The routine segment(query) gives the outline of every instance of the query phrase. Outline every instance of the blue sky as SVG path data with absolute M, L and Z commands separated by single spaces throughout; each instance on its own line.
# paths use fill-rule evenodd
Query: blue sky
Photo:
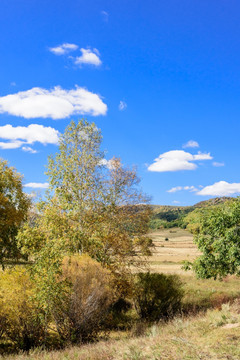
M 115 155 L 121 158 L 125 165 L 137 165 L 143 191 L 152 196 L 152 204 L 188 205 L 216 196 L 236 196 L 240 194 L 240 174 L 238 152 L 240 121 L 240 24 L 239 20 L 240 4 L 238 0 L 163 0 L 136 1 L 56 0 L 1 0 L 0 7 L 0 70 L 0 155 L 24 175 L 25 191 L 39 190 L 46 185 L 47 179 L 44 173 L 48 155 L 57 152 L 57 138 L 72 119 L 86 118 L 96 123 L 103 133 L 103 148 L 107 150 L 107 160 Z

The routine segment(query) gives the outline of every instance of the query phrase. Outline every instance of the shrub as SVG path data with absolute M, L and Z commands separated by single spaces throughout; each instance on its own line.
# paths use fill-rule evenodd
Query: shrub
M 63 260 L 61 280 L 66 281 L 69 285 L 66 291 L 66 303 L 55 303 L 55 307 L 52 311 L 57 327 L 59 333 L 62 339 L 74 343 L 88 341 L 95 338 L 100 329 L 100 323 L 106 316 L 109 308 L 114 299 L 114 294 L 111 275 L 109 271 L 103 268 L 101 264 L 86 255 L 67 256 Z
M 180 279 L 177 275 L 169 275 L 153 273 L 139 273 L 137 277 L 135 295 L 135 299 L 136 309 L 139 315 L 142 319 L 146 319 L 150 321 L 157 321 L 163 318 L 167 318 L 172 317 L 175 313 L 179 311 L 181 307 L 181 301 L 183 296 L 183 292 L 182 283 Z
M 33 298 L 33 286 L 29 277 L 26 271 L 22 269 L 14 269 L 10 270 L 6 270 L 0 274 L 0 334 L 3 340 L 10 341 L 16 349 L 28 350 L 33 347 L 41 344 L 44 338 L 44 327 L 41 320 L 41 312 L 38 308 Z

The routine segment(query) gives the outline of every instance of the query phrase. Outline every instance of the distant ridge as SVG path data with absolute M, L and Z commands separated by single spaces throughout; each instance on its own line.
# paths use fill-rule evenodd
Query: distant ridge
M 150 226 L 153 230 L 161 227 L 182 227 L 182 222 L 185 216 L 196 209 L 207 208 L 213 206 L 219 206 L 224 203 L 232 199 L 232 197 L 217 197 L 215 198 L 199 202 L 194 205 L 190 206 L 176 206 L 166 205 L 152 205 L 153 214 Z
M 234 198 L 231 197 L 217 197 L 215 198 L 199 202 L 194 205 L 194 207 L 205 207 L 209 206 L 218 205 L 230 200 Z
M 199 208 L 217 205 L 219 205 L 223 203 L 232 199 L 234 198 L 232 197 L 216 197 L 216 198 L 205 200 L 197 203 L 193 205 L 188 206 L 170 205 L 151 205 L 155 213 L 156 210 L 177 210 L 177 209 L 181 210 L 191 208 L 189 209 Z

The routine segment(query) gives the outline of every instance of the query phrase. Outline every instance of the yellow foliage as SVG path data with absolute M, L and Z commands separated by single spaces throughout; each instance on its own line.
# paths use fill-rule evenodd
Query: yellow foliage
M 38 345 L 40 340 L 43 335 L 43 330 L 40 323 L 39 315 L 39 311 L 33 299 L 33 286 L 28 274 L 27 274 L 26 270 L 19 268 L 15 268 L 6 270 L 0 273 L 0 316 L 1 332 L 0 334 L 3 338 L 8 339 L 15 343 L 21 349 L 27 350 L 33 346 Z
M 96 335 L 99 330 L 100 323 L 105 317 L 110 306 L 114 299 L 114 293 L 112 283 L 112 277 L 110 272 L 102 267 L 101 264 L 91 258 L 87 255 L 74 255 L 72 256 L 67 256 L 63 259 L 61 280 L 66 280 L 69 284 L 69 293 L 67 297 L 67 304 L 61 305 L 56 307 L 53 315 L 55 319 L 60 336 L 73 342 L 79 342 L 84 341 Z

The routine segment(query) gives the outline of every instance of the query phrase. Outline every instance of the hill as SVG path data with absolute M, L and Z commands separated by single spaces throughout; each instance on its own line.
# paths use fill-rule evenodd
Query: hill
M 167 228 L 176 226 L 181 227 L 183 218 L 189 213 L 198 208 L 206 208 L 212 206 L 218 206 L 232 199 L 231 197 L 218 197 L 215 198 L 199 202 L 194 205 L 190 206 L 181 206 L 159 205 L 152 205 L 153 213 L 153 217 L 151 221 L 150 227 L 153 229 L 161 228 L 162 227 Z

